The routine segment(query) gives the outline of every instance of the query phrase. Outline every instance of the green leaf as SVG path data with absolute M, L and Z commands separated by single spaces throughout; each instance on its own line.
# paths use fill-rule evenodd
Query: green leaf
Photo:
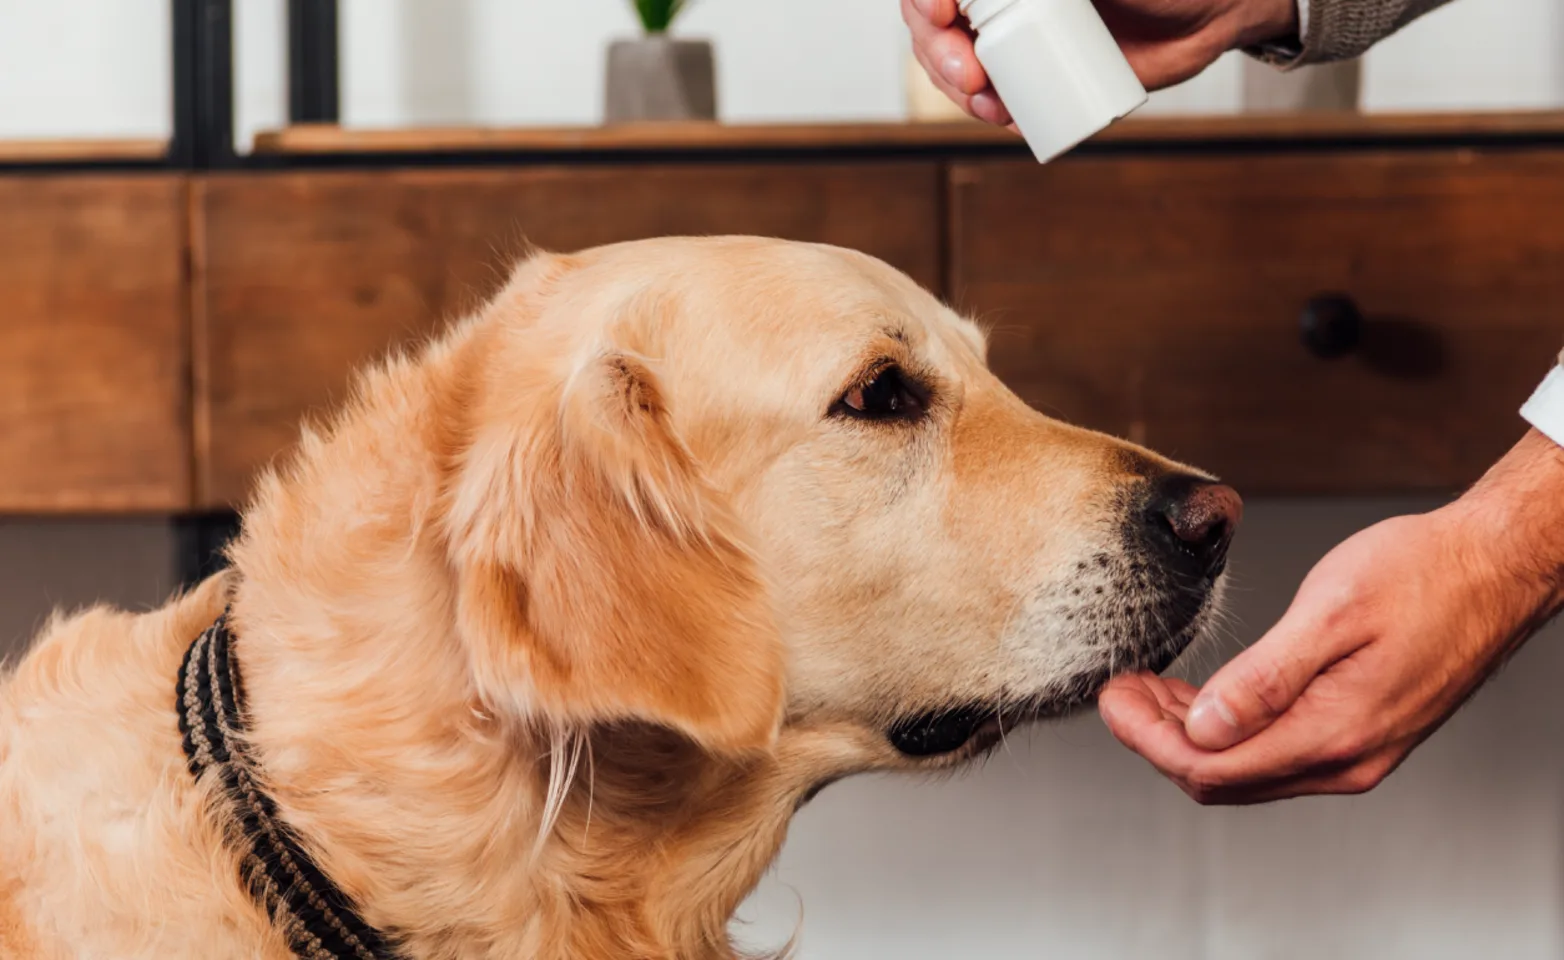
M 650 34 L 660 34 L 666 32 L 687 4 L 688 0 L 632 0 L 637 14 L 645 31 Z

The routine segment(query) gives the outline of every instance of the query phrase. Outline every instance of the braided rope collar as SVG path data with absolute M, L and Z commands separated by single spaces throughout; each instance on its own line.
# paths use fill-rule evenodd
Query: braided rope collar
M 360 917 L 349 897 L 328 878 L 299 845 L 291 829 L 279 819 L 273 800 L 262 790 L 244 742 L 248 727 L 237 664 L 230 651 L 231 639 L 227 610 L 186 651 L 176 686 L 179 726 L 190 771 L 198 781 L 204 776 L 216 776 L 237 829 L 228 831 L 229 842 L 240 852 L 240 877 L 256 901 L 284 931 L 295 954 L 303 960 L 394 960 L 398 955 L 389 948 L 384 937 Z

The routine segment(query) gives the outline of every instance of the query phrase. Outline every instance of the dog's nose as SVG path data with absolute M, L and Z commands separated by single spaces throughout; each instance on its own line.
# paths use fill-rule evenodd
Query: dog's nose
M 1185 475 L 1174 475 L 1155 482 L 1145 516 L 1152 537 L 1168 548 L 1178 557 L 1180 566 L 1208 579 L 1217 577 L 1224 570 L 1230 541 L 1242 516 L 1242 500 L 1235 490 L 1228 486 Z

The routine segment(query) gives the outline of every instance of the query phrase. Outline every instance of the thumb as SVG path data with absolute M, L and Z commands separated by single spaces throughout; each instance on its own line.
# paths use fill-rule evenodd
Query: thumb
M 1208 750 L 1221 750 L 1232 746 L 1267 728 L 1293 705 L 1319 672 L 1336 659 L 1310 630 L 1307 634 L 1285 616 L 1270 632 L 1219 670 L 1203 687 L 1190 706 L 1185 722 L 1185 732 L 1194 744 Z

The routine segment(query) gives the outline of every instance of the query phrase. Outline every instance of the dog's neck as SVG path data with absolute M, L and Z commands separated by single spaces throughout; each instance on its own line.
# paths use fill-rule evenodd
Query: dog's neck
M 795 804 L 808 785 L 787 783 L 777 757 L 721 762 L 667 732 L 629 727 L 593 732 L 549 832 L 541 843 L 551 768 L 570 761 L 546 734 L 482 708 L 473 693 L 464 654 L 455 635 L 450 573 L 423 512 L 435 501 L 441 441 L 415 413 L 436 403 L 440 377 L 455 375 L 438 354 L 419 365 L 394 365 L 365 384 L 365 391 L 394 390 L 401 402 L 374 406 L 405 413 L 355 427 L 353 458 L 320 455 L 334 440 L 308 439 L 286 480 L 265 479 L 234 555 L 237 579 L 233 608 L 235 648 L 249 698 L 255 756 L 284 820 L 296 828 L 330 877 L 357 901 L 367 922 L 404 937 L 413 957 L 730 957 L 726 921 L 775 856 Z
M 354 898 L 368 922 L 407 939 L 412 957 L 730 957 L 727 921 L 778 852 L 799 791 L 770 759 L 738 764 L 714 760 L 674 733 L 636 725 L 598 730 L 584 743 L 556 820 L 539 842 L 552 767 L 571 767 L 573 746 L 473 712 L 471 703 L 440 684 L 309 684 L 317 695 L 304 702 L 278 692 L 317 668 L 251 636 L 237 640 L 254 720 L 256 757 L 284 820 L 296 827 L 328 875 Z M 373 671 L 372 665 L 337 662 L 343 674 Z M 383 631 L 380 642 L 401 643 Z

